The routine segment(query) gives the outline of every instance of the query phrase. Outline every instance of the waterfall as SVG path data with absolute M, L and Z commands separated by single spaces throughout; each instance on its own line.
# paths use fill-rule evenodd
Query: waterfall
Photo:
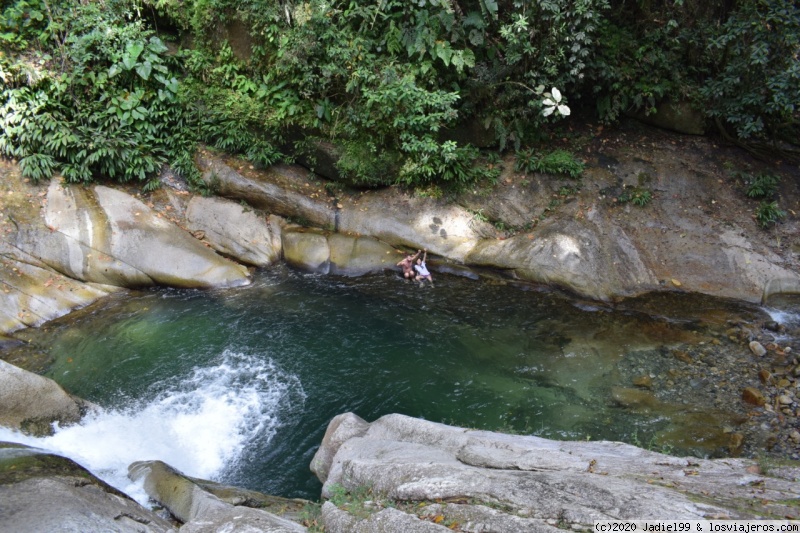
M 100 478 L 144 504 L 148 502 L 142 488 L 127 479 L 127 465 L 138 460 L 162 460 L 189 476 L 217 480 L 228 468 L 232 468 L 249 445 L 256 441 L 270 440 L 283 423 L 282 414 L 304 402 L 305 394 L 297 377 L 283 371 L 270 359 L 263 360 L 255 356 L 225 351 L 213 365 L 193 369 L 189 375 L 161 382 L 152 397 L 136 400 L 122 408 L 103 410 L 86 416 L 80 424 L 56 428 L 53 436 L 39 438 L 26 436 L 6 428 L 0 428 L 0 441 L 18 442 L 71 458 Z

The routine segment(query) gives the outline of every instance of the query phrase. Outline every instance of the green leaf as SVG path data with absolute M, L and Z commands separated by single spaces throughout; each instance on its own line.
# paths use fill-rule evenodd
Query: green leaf
M 148 80 L 152 71 L 152 64 L 148 61 L 144 61 L 146 62 L 140 64 L 136 67 L 136 71 L 139 76 L 144 80 Z
M 166 52 L 168 48 L 161 40 L 161 39 L 155 36 L 152 36 L 149 41 L 148 47 L 153 53 L 160 54 Z
M 131 42 L 127 45 L 125 54 L 123 57 L 122 61 L 126 69 L 130 70 L 134 68 L 140 55 L 144 49 L 144 47 L 141 43 L 137 42 Z

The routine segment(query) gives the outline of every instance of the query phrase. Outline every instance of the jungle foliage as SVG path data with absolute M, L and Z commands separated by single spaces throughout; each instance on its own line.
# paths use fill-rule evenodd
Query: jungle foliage
M 689 101 L 726 136 L 752 149 L 794 150 L 800 134 L 800 5 L 780 0 L 106 0 L 97 3 L 74 0 L 3 0 L 0 22 L 0 153 L 19 159 L 26 176 L 39 180 L 58 170 L 71 182 L 101 178 L 147 181 L 167 161 L 191 178 L 195 174 L 191 156 L 198 141 L 244 155 L 261 166 L 300 155 L 314 139 L 332 140 L 341 150 L 338 171 L 352 183 L 369 187 L 394 183 L 459 187 L 495 176 L 480 149 L 448 134 L 460 124 L 479 124 L 493 137 L 495 150 L 539 154 L 550 129 L 574 110 L 608 123 L 633 110 L 651 111 L 663 100 Z M 165 42 L 171 40 L 178 52 L 170 53 Z

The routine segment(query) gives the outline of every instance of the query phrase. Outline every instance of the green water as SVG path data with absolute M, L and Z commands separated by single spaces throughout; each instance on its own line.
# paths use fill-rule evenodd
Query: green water
M 223 291 L 158 290 L 112 298 L 42 330 L 37 341 L 55 360 L 47 374 L 73 393 L 111 409 L 132 412 L 168 397 L 183 387 L 239 364 L 245 369 L 204 395 L 236 394 L 238 390 L 260 391 L 258 416 L 270 419 L 269 431 L 259 428 L 213 477 L 221 481 L 283 496 L 318 498 L 320 484 L 307 468 L 331 418 L 349 410 L 369 421 L 392 412 L 473 428 L 498 429 L 559 439 L 644 440 L 672 424 L 663 412 L 634 412 L 620 407 L 610 397 L 611 388 L 619 383 L 618 363 L 630 353 L 699 340 L 709 317 L 726 317 L 730 309 L 709 299 L 671 304 L 693 309 L 680 318 L 657 316 L 667 312 L 666 302 L 649 302 L 649 313 L 631 309 L 620 310 L 572 299 L 559 294 L 438 275 L 436 288 L 420 288 L 391 274 L 352 279 L 304 274 L 279 267 L 257 273 L 253 286 Z M 198 439 L 214 439 L 214 429 L 204 428 Z M 269 364 L 251 372 L 248 368 L 260 360 Z M 200 402 L 188 396 L 181 402 Z

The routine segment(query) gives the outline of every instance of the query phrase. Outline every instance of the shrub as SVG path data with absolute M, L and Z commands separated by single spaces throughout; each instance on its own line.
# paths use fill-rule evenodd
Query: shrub
M 779 221 L 786 217 L 786 213 L 778 208 L 777 201 L 767 202 L 769 201 L 762 201 L 756 209 L 755 216 L 758 223 L 763 229 L 767 229 Z
M 524 172 L 538 172 L 547 174 L 564 175 L 574 178 L 580 178 L 585 168 L 584 163 L 576 158 L 573 154 L 568 151 L 559 149 L 540 155 L 533 150 L 528 149 L 517 154 L 516 170 Z
M 192 142 L 186 138 L 186 117 L 178 98 L 179 87 L 172 59 L 165 55 L 168 47 L 139 21 L 126 16 L 121 2 L 83 3 L 75 1 L 66 3 L 49 12 L 50 24 L 39 34 L 39 39 L 61 43 L 48 54 L 44 51 L 0 58 L 0 153 L 19 159 L 23 175 L 37 182 L 59 171 L 69 182 L 88 182 L 100 177 L 123 181 L 146 181 L 165 163 L 172 160 L 180 170 L 191 173 Z M 25 0 L 20 0 L 5 11 L 19 9 Z M 35 75 L 30 75 L 33 63 Z
M 751 198 L 762 198 L 771 197 L 776 191 L 781 178 L 773 174 L 763 173 L 756 175 L 744 174 L 743 176 L 747 184 L 746 195 Z
M 640 207 L 644 207 L 652 201 L 653 197 L 652 192 L 647 189 L 640 187 L 623 187 L 623 192 L 617 197 L 617 201 L 621 203 L 625 203 L 629 202 Z

